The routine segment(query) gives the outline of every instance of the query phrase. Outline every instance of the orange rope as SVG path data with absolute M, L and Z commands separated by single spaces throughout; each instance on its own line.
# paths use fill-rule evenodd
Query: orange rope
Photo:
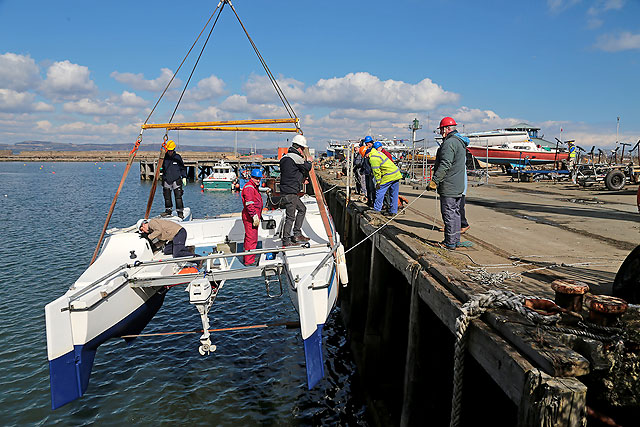
M 223 328 L 213 329 L 209 329 L 208 332 L 216 332 L 231 331 L 251 329 L 258 329 L 276 326 L 299 327 L 299 322 L 277 322 L 279 323 L 263 324 Z M 195 331 L 186 331 L 170 332 L 154 333 L 131 335 L 124 335 L 119 338 L 130 338 L 143 337 L 158 336 L 177 335 L 192 334 L 203 333 L 205 330 L 197 330 Z

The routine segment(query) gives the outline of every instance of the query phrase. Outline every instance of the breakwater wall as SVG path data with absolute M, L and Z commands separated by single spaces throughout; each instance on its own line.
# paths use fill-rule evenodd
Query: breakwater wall
M 348 252 L 347 263 L 351 280 L 348 287 L 341 289 L 339 304 L 367 401 L 368 412 L 375 425 L 450 425 L 454 381 L 462 391 L 459 425 L 477 425 L 479 421 L 494 426 L 586 426 L 586 386 L 576 378 L 589 372 L 588 361 L 560 344 L 552 350 L 538 346 L 534 334 L 508 312 L 493 311 L 470 322 L 466 337 L 466 350 L 461 355 L 465 370 L 454 375 L 456 361 L 455 348 L 456 320 L 461 313 L 461 305 L 473 296 L 485 291 L 457 269 L 435 254 L 419 236 L 407 234 L 391 223 L 368 239 L 362 241 L 386 222 L 385 218 L 356 202 L 347 203 L 342 183 L 325 173 L 320 178 L 335 225 Z

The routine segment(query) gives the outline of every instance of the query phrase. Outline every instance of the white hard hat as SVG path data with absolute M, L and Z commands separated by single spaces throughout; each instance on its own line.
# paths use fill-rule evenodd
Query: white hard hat
M 144 224 L 148 222 L 149 221 L 145 219 L 141 219 L 136 222 L 136 230 L 140 230 L 140 227 Z
M 298 134 L 294 136 L 292 140 L 292 144 L 296 144 L 302 147 L 307 148 L 308 148 L 308 145 L 306 139 L 303 135 Z

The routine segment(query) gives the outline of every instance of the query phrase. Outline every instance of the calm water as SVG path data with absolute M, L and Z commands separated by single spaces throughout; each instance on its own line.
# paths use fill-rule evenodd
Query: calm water
M 302 341 L 298 330 L 275 327 L 262 330 L 218 333 L 212 337 L 218 348 L 211 356 L 203 357 L 197 352 L 199 335 L 141 338 L 128 345 L 121 340 L 111 340 L 99 347 L 88 389 L 84 397 L 55 411 L 50 410 L 49 383 L 43 306 L 65 292 L 88 265 L 109 207 L 124 169 L 124 163 L 0 163 L 0 276 L 4 279 L 0 287 L 0 370 L 2 377 L 0 400 L 0 421 L 1 425 L 46 424 L 83 425 L 96 422 L 103 425 L 128 423 L 134 425 L 188 423 L 218 425 L 365 425 L 364 406 L 359 397 L 353 364 L 337 309 L 332 314 L 325 329 L 325 379 L 312 391 L 307 390 Z M 263 281 L 229 281 L 219 295 L 210 314 L 211 328 L 296 320 L 297 315 L 287 295 L 277 299 L 266 298 Z M 195 330 L 202 327 L 196 309 L 188 303 L 188 295 L 178 286 L 169 292 L 163 306 L 144 332 Z M 138 165 L 134 163 L 118 201 L 110 226 L 128 226 L 143 216 L 151 184 L 139 180 Z M 183 199 L 197 218 L 242 210 L 239 195 L 202 193 L 197 184 L 189 183 Z M 151 214 L 159 214 L 163 209 L 162 195 L 157 192 Z

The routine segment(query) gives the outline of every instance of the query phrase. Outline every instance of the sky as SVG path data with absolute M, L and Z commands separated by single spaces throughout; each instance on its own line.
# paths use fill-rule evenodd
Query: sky
M 416 117 L 423 127 L 415 137 L 433 141 L 435 126 L 444 115 L 454 117 L 462 131 L 473 132 L 503 128 L 523 121 L 541 128 L 546 140 L 573 139 L 583 147 L 615 148 L 617 141 L 635 143 L 640 137 L 640 0 L 569 0 L 525 1 L 421 0 L 320 2 L 304 0 L 232 0 L 232 4 L 298 117 L 311 147 L 324 150 L 328 140 L 356 139 L 368 135 L 410 139 L 409 123 Z M 78 143 L 134 143 L 153 106 L 217 6 L 214 0 L 152 1 L 0 0 L 0 143 L 9 144 L 30 140 Z M 167 123 L 178 104 L 173 122 L 287 118 L 287 114 L 229 5 L 225 5 L 191 78 L 208 26 L 152 115 L 148 123 Z M 168 136 L 183 145 L 233 145 L 264 148 L 285 146 L 293 134 L 286 133 L 173 131 Z M 146 130 L 142 141 L 160 142 L 165 131 Z M 187 82 L 185 95 L 177 102 Z

